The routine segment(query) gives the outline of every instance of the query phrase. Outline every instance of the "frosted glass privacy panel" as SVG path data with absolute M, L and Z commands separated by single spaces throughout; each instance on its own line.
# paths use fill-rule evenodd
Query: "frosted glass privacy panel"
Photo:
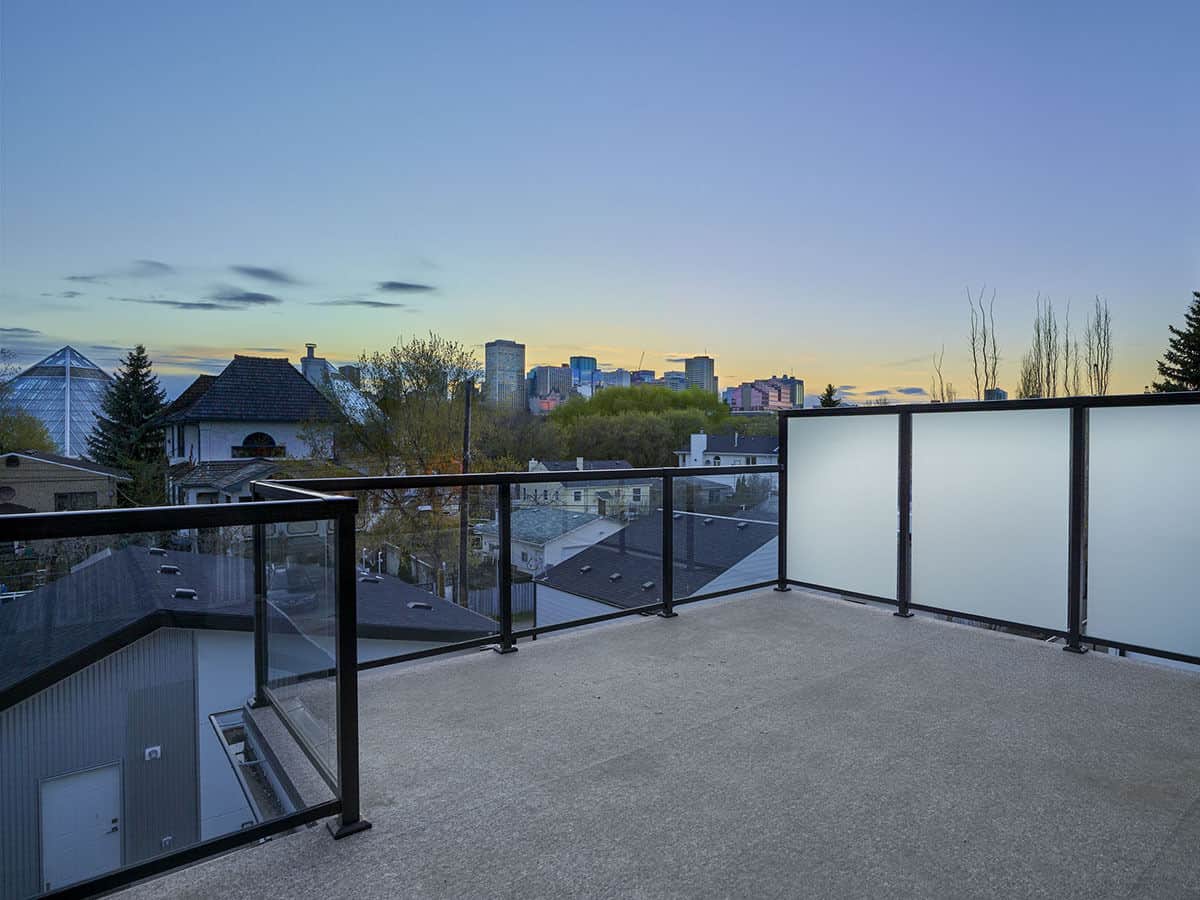
M 913 416 L 912 602 L 1055 630 L 1066 629 L 1069 518 L 1069 409 L 919 413 Z
M 1197 456 L 1200 451 L 1200 405 L 1095 409 L 1090 412 L 1088 579 L 1086 633 L 1161 650 L 1200 656 L 1200 491 Z
M 795 417 L 788 420 L 787 467 L 787 558 L 788 578 L 833 588 L 895 599 L 897 532 L 898 415 Z

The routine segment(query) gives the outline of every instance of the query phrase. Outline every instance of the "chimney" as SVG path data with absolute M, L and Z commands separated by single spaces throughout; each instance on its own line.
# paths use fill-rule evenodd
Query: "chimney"
M 307 351 L 307 358 L 311 359 L 314 358 L 314 353 L 316 344 L 310 342 L 305 344 Z
M 576 457 L 576 468 L 581 471 L 584 470 L 584 457 L 580 456 L 581 457 Z

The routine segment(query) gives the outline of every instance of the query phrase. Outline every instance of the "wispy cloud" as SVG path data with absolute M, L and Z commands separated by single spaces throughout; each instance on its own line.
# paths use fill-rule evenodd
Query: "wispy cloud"
M 891 394 L 890 389 L 875 389 L 862 392 L 866 396 L 886 396 Z
M 398 309 L 403 310 L 409 308 L 406 304 L 387 301 L 364 299 L 342 299 L 338 300 L 316 301 L 311 305 L 328 306 L 357 306 L 375 309 Z
M 115 297 L 111 298 L 120 302 L 162 306 L 180 310 L 199 310 L 203 311 L 232 310 L 246 308 L 228 304 L 209 301 L 184 301 L 164 299 L 145 298 Z
M 84 274 L 76 274 L 65 276 L 65 280 L 79 283 L 92 284 L 107 284 L 111 279 L 134 278 L 153 278 L 172 274 L 176 271 L 173 266 L 157 260 L 147 259 L 139 259 L 124 267 L 115 269 L 107 273 Z
M 0 335 L 19 337 L 29 337 L 44 334 L 40 330 L 21 327 L 0 327 Z
M 105 277 L 97 274 L 87 275 L 81 275 L 77 274 L 73 275 L 64 276 L 64 280 L 80 283 L 95 284 L 105 284 L 108 283 L 102 279 Z
M 927 394 L 927 390 L 922 387 L 917 387 L 907 386 L 905 387 L 899 387 L 895 389 L 896 393 L 897 393 L 909 396 L 923 396 Z
M 383 281 L 377 283 L 377 290 L 384 292 L 401 293 L 408 293 L 429 292 L 437 289 L 433 286 L 424 284 L 398 281 Z
M 272 305 L 278 304 L 283 302 L 280 298 L 269 294 L 242 290 L 235 287 L 220 287 L 214 293 L 210 295 L 210 299 L 219 303 L 237 307 Z
M 247 277 L 274 284 L 285 285 L 293 285 L 301 283 L 295 277 L 282 269 L 267 267 L 247 265 L 231 265 L 229 270 Z
M 840 385 L 835 389 L 839 392 L 846 393 L 853 393 L 857 391 L 857 385 Z
M 256 352 L 269 353 L 283 353 L 287 352 L 287 348 L 273 347 L 250 347 L 246 349 Z

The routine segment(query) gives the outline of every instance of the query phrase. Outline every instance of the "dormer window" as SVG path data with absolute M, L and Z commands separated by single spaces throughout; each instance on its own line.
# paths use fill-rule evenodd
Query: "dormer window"
M 277 444 L 272 436 L 264 432 L 255 432 L 245 436 L 240 446 L 231 447 L 231 457 L 238 458 L 282 457 L 286 455 L 286 446 Z

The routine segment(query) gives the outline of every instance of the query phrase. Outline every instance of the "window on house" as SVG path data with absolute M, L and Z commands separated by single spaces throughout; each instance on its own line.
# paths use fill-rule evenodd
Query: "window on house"
M 576 502 L 581 502 L 582 498 L 582 491 L 573 491 L 573 500 Z
M 218 492 L 198 492 L 196 495 L 196 504 L 214 504 L 218 502 Z
M 93 509 L 98 508 L 98 502 L 97 491 L 85 492 L 56 492 L 54 496 L 55 511 L 67 511 Z
M 721 457 L 718 455 L 713 457 L 713 463 L 716 467 L 721 465 Z
M 543 501 L 545 501 L 549 499 L 549 494 L 548 489 L 543 489 L 542 493 L 542 497 Z
M 757 464 L 757 460 L 756 456 L 747 456 L 747 464 L 752 465 Z
M 634 487 L 632 490 L 632 498 L 634 502 L 641 502 L 642 490 L 640 487 Z
M 522 562 L 527 562 L 529 557 L 528 556 L 528 552 L 523 550 L 521 553 L 521 558 Z
M 282 445 L 277 445 L 272 436 L 263 432 L 256 432 L 247 435 L 243 438 L 242 445 L 231 447 L 231 457 L 236 458 L 281 457 L 286 455 L 286 447 Z

